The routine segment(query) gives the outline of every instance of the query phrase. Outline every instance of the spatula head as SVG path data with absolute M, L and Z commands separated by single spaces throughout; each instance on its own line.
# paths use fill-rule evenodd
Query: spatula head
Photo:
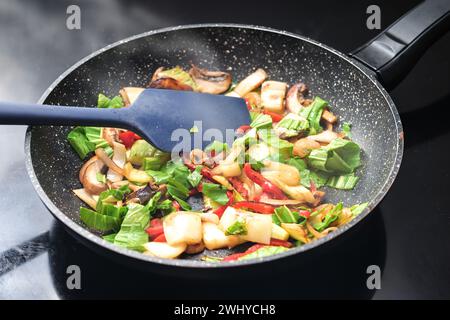
M 195 148 L 203 148 L 214 140 L 225 142 L 232 140 L 231 136 L 239 126 L 250 124 L 250 116 L 244 99 L 219 95 L 206 94 L 187 91 L 182 91 L 155 89 L 145 89 L 130 108 L 130 118 L 126 122 L 131 122 L 136 131 L 156 147 L 161 150 L 169 152 L 175 151 L 183 145 L 183 150 L 191 150 Z

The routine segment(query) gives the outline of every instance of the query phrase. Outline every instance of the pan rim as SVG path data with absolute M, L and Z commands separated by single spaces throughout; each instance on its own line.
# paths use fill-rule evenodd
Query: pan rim
M 26 169 L 33 185 L 41 200 L 54 217 L 79 236 L 90 241 L 93 245 L 108 249 L 113 253 L 143 262 L 150 262 L 169 267 L 196 268 L 209 269 L 242 267 L 285 258 L 316 248 L 341 235 L 364 219 L 381 201 L 391 187 L 399 171 L 403 156 L 404 144 L 402 123 L 397 109 L 392 99 L 388 93 L 375 77 L 365 66 L 339 51 L 312 39 L 290 32 L 262 26 L 228 23 L 201 23 L 175 26 L 148 31 L 123 39 L 108 45 L 86 56 L 71 66 L 56 79 L 46 90 L 37 103 L 42 104 L 55 87 L 66 78 L 69 74 L 89 60 L 108 50 L 128 42 L 156 34 L 180 30 L 204 28 L 230 28 L 256 30 L 277 34 L 297 39 L 319 47 L 326 50 L 351 64 L 372 82 L 387 102 L 396 126 L 397 142 L 395 158 L 387 179 L 379 190 L 374 198 L 370 199 L 368 207 L 360 214 L 350 222 L 324 237 L 302 246 L 294 248 L 279 254 L 262 258 L 224 263 L 214 263 L 194 260 L 176 259 L 172 260 L 154 257 L 114 245 L 95 235 L 87 229 L 77 224 L 63 213 L 51 200 L 47 195 L 40 184 L 34 171 L 31 154 L 32 125 L 27 128 L 25 139 L 25 159 Z

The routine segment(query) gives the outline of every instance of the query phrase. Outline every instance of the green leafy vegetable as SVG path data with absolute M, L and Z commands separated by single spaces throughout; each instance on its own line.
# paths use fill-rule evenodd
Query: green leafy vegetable
M 163 165 L 170 159 L 170 154 L 168 153 L 163 152 L 159 150 L 156 150 L 152 157 L 145 157 L 142 166 L 143 170 L 160 170 Z
M 320 232 L 327 228 L 330 224 L 336 220 L 342 212 L 343 206 L 342 202 L 340 202 L 331 209 L 325 216 L 322 222 L 316 223 L 313 226 L 316 230 Z
M 155 148 L 147 142 L 143 139 L 135 141 L 130 150 L 130 152 L 129 161 L 134 164 L 138 165 L 142 165 L 144 161 L 144 159 L 148 157 L 152 157 L 156 151 L 156 148 Z
M 120 96 L 116 96 L 111 99 L 102 94 L 99 94 L 98 97 L 97 107 L 100 108 L 120 108 L 124 107 L 124 104 L 122 99 Z
M 209 152 L 213 151 L 217 154 L 221 153 L 221 152 L 229 150 L 228 149 L 228 145 L 225 143 L 220 142 L 216 140 L 215 140 L 205 148 L 205 152 Z
M 311 151 L 310 155 L 307 157 L 310 167 L 335 175 L 352 173 L 361 164 L 360 159 L 360 147 L 355 143 L 351 141 L 338 138 L 334 140 L 328 145 Z
M 146 173 L 151 176 L 154 180 L 155 183 L 159 185 L 160 184 L 162 184 L 167 183 L 167 182 L 170 177 L 170 175 L 162 171 L 146 170 Z
M 283 129 L 283 138 L 286 138 L 295 136 L 301 133 L 306 131 L 309 127 L 309 123 L 308 120 L 298 115 L 292 113 L 288 113 L 277 125 L 276 128 L 279 129 Z
M 344 122 L 342 125 L 342 131 L 345 135 L 345 137 L 351 138 L 351 124 L 347 122 Z
M 265 246 L 251 253 L 245 255 L 237 259 L 240 260 L 247 260 L 264 257 L 269 256 L 287 251 L 290 249 L 280 246 Z
M 363 203 L 352 206 L 350 209 L 354 218 L 356 216 L 363 212 L 364 210 L 368 205 L 367 201 L 366 203 Z
M 323 130 L 320 124 L 320 120 L 324 109 L 329 103 L 319 97 L 315 97 L 312 103 L 308 107 L 304 108 L 300 111 L 300 115 L 308 120 L 309 124 L 309 135 L 315 135 Z
M 217 184 L 209 183 L 203 183 L 202 186 L 202 193 L 213 201 L 223 205 L 227 204 L 228 202 L 227 190 L 222 186 Z
M 358 177 L 353 174 L 347 174 L 349 175 L 334 176 L 330 177 L 327 182 L 326 185 L 333 188 L 337 189 L 346 190 L 350 190 L 354 188 L 359 180 L 359 177 Z
M 255 116 L 254 121 L 253 119 L 250 125 L 253 128 L 257 129 L 267 128 L 271 128 L 272 126 L 272 118 L 268 115 L 260 113 L 259 114 Z
M 273 215 L 277 216 L 276 217 L 276 221 L 278 221 L 281 223 L 297 223 L 299 219 L 299 214 L 296 212 L 292 212 L 289 208 L 285 206 L 282 206 L 275 209 L 275 213 Z
M 101 231 L 106 231 L 115 230 L 119 229 L 121 220 L 120 218 L 112 216 L 104 215 L 83 207 L 80 207 L 80 220 L 84 223 L 90 228 Z
M 161 77 L 167 77 L 175 79 L 193 88 L 194 90 L 198 88 L 195 82 L 189 74 L 189 73 L 185 71 L 181 68 L 178 66 L 171 69 L 161 71 L 158 75 Z
M 279 138 L 273 131 L 274 130 L 267 130 L 266 129 L 258 131 L 258 135 L 260 139 L 266 143 L 269 146 L 273 148 L 275 154 L 277 154 L 280 158 L 281 159 L 289 159 L 292 155 L 293 148 L 293 144 L 285 140 Z
M 149 210 L 147 206 L 143 206 L 139 204 L 132 203 L 128 205 L 128 211 L 120 227 L 120 230 L 115 237 L 114 244 L 134 250 L 140 251 L 144 251 L 143 245 L 148 242 L 148 234 L 146 233 L 144 228 L 146 227 L 150 219 L 150 215 Z
M 67 137 L 68 140 L 73 149 L 75 150 L 81 159 L 83 159 L 91 152 L 95 150 L 95 144 L 89 141 L 86 136 L 85 133 L 85 128 L 83 127 L 75 127 L 74 129 L 70 131 Z
M 145 206 L 145 210 L 148 210 L 148 212 L 150 216 L 155 212 L 158 207 L 158 202 L 160 199 L 162 195 L 161 192 L 158 192 L 153 195 L 153 196 Z
M 111 243 L 114 243 L 114 240 L 117 233 L 114 233 L 110 234 L 102 236 L 103 239 Z
M 197 166 L 194 171 L 193 171 L 188 175 L 187 179 L 192 187 L 196 188 L 202 179 L 202 175 L 201 172 L 202 168 L 201 166 Z
M 96 175 L 96 179 L 97 181 L 102 183 L 106 183 L 106 176 L 100 172 L 97 172 Z
M 226 235 L 246 235 L 247 233 L 247 228 L 245 223 L 246 222 L 241 219 L 237 219 L 233 224 L 229 226 L 225 232 Z
M 179 198 L 175 196 L 172 197 L 176 200 L 183 210 L 188 211 L 190 211 L 192 209 L 190 205 L 185 201 L 184 200 Z

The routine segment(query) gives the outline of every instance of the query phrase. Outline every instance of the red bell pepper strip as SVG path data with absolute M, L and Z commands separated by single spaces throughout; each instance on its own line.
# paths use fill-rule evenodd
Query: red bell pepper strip
M 254 252 L 261 248 L 262 248 L 266 246 L 262 244 L 254 244 L 254 245 L 248 248 L 244 253 L 247 254 Z
M 270 116 L 271 117 L 273 122 L 278 122 L 282 120 L 283 116 L 284 115 L 282 115 L 272 112 L 266 110 L 262 110 L 263 113 Z
M 212 177 L 213 175 L 210 169 L 203 166 L 202 167 L 201 172 L 200 170 L 201 175 L 209 180 L 214 182 L 213 178 Z M 194 171 L 195 170 L 197 166 L 191 163 L 187 162 L 185 162 L 185 165 L 192 171 Z
M 270 243 L 271 246 L 280 246 L 288 248 L 290 248 L 292 247 L 292 243 L 291 242 L 277 239 L 271 238 Z
M 244 186 L 242 182 L 237 178 L 235 177 L 230 177 L 232 178 L 228 178 L 228 179 L 234 188 L 240 195 L 246 199 L 248 199 L 248 191 Z
M 234 208 L 246 208 L 259 213 L 266 214 L 271 214 L 275 211 L 275 207 L 271 206 L 271 205 L 259 202 L 247 201 L 240 201 L 242 202 L 238 202 L 233 205 Z
M 244 134 L 249 130 L 251 129 L 251 126 L 247 125 L 244 125 L 240 126 L 237 130 L 236 128 L 236 133 L 239 134 Z
M 155 227 L 162 226 L 163 224 L 162 220 L 159 218 L 154 218 L 152 219 L 151 219 L 150 223 L 150 227 Z
M 244 99 L 248 110 L 252 110 L 252 107 L 248 99 Z
M 176 200 L 172 201 L 172 205 L 176 211 L 180 211 L 181 209 L 181 208 L 180 204 L 176 201 L 174 201 Z
M 157 226 L 153 227 L 151 226 L 145 230 L 152 240 L 156 238 L 160 235 L 164 233 L 164 230 L 162 224 L 161 226 Z
M 276 199 L 285 200 L 289 198 L 276 186 L 266 179 L 259 173 L 252 169 L 250 164 L 246 163 L 244 166 L 244 171 L 248 178 L 257 184 L 260 185 L 264 192 L 272 198 Z
M 214 210 L 213 213 L 215 213 L 220 219 L 221 217 L 228 206 L 230 206 L 233 202 L 234 201 L 233 194 L 231 191 L 227 191 L 227 196 L 229 200 L 228 200 L 227 204 L 224 205 Z
M 128 150 L 133 145 L 136 140 L 143 139 L 132 131 L 125 131 L 119 133 L 119 138 Z
M 238 253 L 230 255 L 224 258 L 222 261 L 233 261 L 237 260 L 241 257 L 245 255 L 246 255 L 245 251 L 244 253 Z
M 153 242 L 167 242 L 166 237 L 165 239 L 165 234 L 163 233 L 153 239 Z
M 188 195 L 191 196 L 198 194 L 200 191 L 198 190 L 198 186 L 197 188 L 194 188 L 190 190 Z
M 299 211 L 299 215 L 300 215 L 306 218 L 309 218 L 311 214 L 311 212 L 307 210 L 301 210 Z

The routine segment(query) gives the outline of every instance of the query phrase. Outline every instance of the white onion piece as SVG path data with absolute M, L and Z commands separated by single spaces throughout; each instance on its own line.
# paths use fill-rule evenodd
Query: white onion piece
M 96 206 L 97 202 L 93 197 L 92 195 L 87 192 L 84 188 L 80 188 L 82 189 L 74 189 L 73 191 L 76 196 L 81 200 L 83 201 L 93 209 L 96 210 Z
M 124 172 L 124 170 L 116 165 L 108 156 L 102 148 L 97 148 L 95 151 L 96 156 L 101 160 L 103 161 L 106 166 L 108 166 L 109 169 L 113 170 L 123 176 L 125 175 Z
M 122 144 L 117 142 L 113 142 L 113 149 L 114 151 L 113 155 L 112 160 L 119 168 L 123 169 L 124 166 L 126 162 L 126 147 Z M 112 182 L 117 182 L 122 180 L 123 179 L 123 175 L 111 169 L 109 169 L 107 173 L 107 179 Z

